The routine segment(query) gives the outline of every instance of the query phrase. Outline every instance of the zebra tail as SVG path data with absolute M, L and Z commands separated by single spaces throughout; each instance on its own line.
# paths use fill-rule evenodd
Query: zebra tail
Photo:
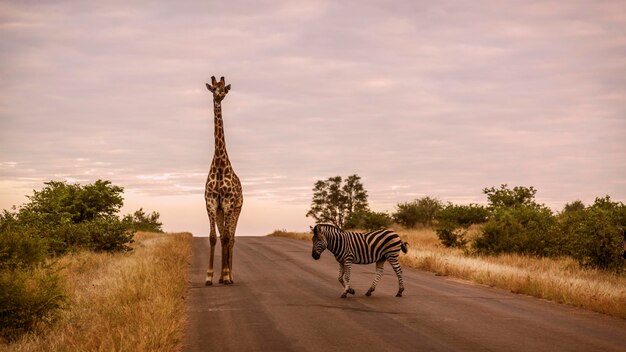
M 408 244 L 409 246 L 408 242 L 401 242 L 401 249 L 403 253 L 407 253 L 408 249 Z

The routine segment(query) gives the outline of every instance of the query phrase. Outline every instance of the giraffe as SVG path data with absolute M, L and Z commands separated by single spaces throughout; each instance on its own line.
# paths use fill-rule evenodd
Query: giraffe
M 213 94 L 214 112 L 214 129 L 215 145 L 214 156 L 206 182 L 205 193 L 205 199 L 210 225 L 210 258 L 205 285 L 212 285 L 213 273 L 214 252 L 217 239 L 215 226 L 219 230 L 222 253 L 222 266 L 219 282 L 228 285 L 233 283 L 232 266 L 236 227 L 243 203 L 243 197 L 241 184 L 230 163 L 226 149 L 221 108 L 221 102 L 230 89 L 230 84 L 226 86 L 223 76 L 218 83 L 213 75 L 211 79 L 211 85 L 206 84 L 207 89 Z

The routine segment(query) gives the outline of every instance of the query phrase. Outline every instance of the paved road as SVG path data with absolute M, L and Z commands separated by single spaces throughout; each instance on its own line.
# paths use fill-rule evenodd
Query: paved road
M 194 255 L 191 269 L 191 281 L 187 301 L 188 319 L 185 343 L 185 351 L 472 351 L 626 351 L 626 320 L 611 317 L 508 292 L 405 268 L 405 296 L 396 299 L 397 281 L 389 264 L 385 265 L 385 274 L 372 297 L 363 296 L 374 277 L 374 265 L 352 267 L 352 283 L 357 295 L 340 299 L 341 288 L 336 279 L 338 268 L 334 258 L 326 251 L 318 262 L 311 259 L 309 242 L 269 237 L 237 237 L 234 256 L 234 285 L 204 287 L 204 278 L 209 252 L 208 238 L 194 238 Z

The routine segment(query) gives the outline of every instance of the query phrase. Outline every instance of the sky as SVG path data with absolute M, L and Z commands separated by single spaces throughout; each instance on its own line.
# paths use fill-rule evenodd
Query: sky
M 0 210 L 24 203 L 27 196 L 50 180 L 90 183 L 103 178 L 125 188 L 123 214 L 139 209 L 159 212 L 166 231 L 190 231 L 199 237 L 209 235 L 203 192 L 214 149 L 212 96 L 205 86 L 212 76 L 224 76 L 232 88 L 222 103 L 227 148 L 233 168 L 242 181 L 245 200 L 236 235 L 264 235 L 276 229 L 306 231 L 315 221 L 304 216 L 310 206 L 314 181 L 334 176 L 361 175 L 372 210 L 394 212 L 396 204 L 427 196 L 458 204 L 487 203 L 482 188 L 503 185 L 536 187 L 536 199 L 558 212 L 565 203 L 580 199 L 587 204 L 604 195 L 626 202 L 626 1 L 184 1 L 0 1 Z

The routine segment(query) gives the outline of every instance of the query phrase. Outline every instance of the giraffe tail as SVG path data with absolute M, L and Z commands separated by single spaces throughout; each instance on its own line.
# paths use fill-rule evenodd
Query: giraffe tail
M 408 251 L 408 244 L 409 246 L 408 242 L 401 242 L 401 249 L 403 253 L 407 253 Z

